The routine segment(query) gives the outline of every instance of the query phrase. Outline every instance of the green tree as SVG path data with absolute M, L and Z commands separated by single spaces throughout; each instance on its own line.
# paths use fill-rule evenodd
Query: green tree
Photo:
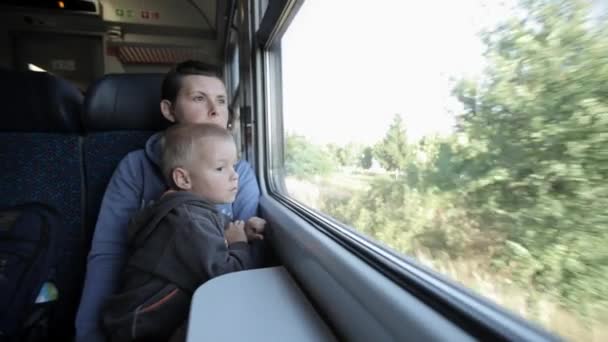
M 340 159 L 341 155 L 341 151 L 340 153 L 341 148 L 340 146 L 334 143 L 330 143 L 324 146 L 326 150 L 334 161 L 335 161 L 336 165 L 342 165 L 342 160 Z
M 486 49 L 487 64 L 484 75 L 476 80 L 462 79 L 452 91 L 464 108 L 457 122 L 458 132 L 451 137 L 426 139 L 416 144 L 408 144 L 406 130 L 400 116 L 396 116 L 382 141 L 373 150 L 374 156 L 384 168 L 401 172 L 401 177 L 376 179 L 365 189 L 351 197 L 324 204 L 324 211 L 403 252 L 412 253 L 419 248 L 429 248 L 431 253 L 444 253 L 451 258 L 469 257 L 492 260 L 493 269 L 483 271 L 517 282 L 530 292 L 528 312 L 535 312 L 535 299 L 541 294 L 551 294 L 562 306 L 598 321 L 605 317 L 595 313 L 608 307 L 608 148 L 608 21 L 591 20 L 587 0 L 524 0 L 515 15 L 482 36 Z
M 308 141 L 304 136 L 288 134 L 286 140 L 285 163 L 287 174 L 295 176 L 299 178 L 309 178 L 318 175 L 323 175 L 335 170 L 336 164 L 331 155 L 330 152 Z
M 359 162 L 359 156 L 362 152 L 362 148 L 360 145 L 353 143 L 349 143 L 343 146 L 330 145 L 328 146 L 330 150 L 335 155 L 337 160 L 341 166 L 357 166 Z
M 444 147 L 443 158 L 450 160 L 458 159 L 459 177 L 467 181 L 464 190 L 471 210 L 477 214 L 484 227 L 502 232 L 506 240 L 506 262 L 515 266 L 516 279 L 558 296 L 563 302 L 585 312 L 586 306 L 581 304 L 600 300 L 608 303 L 608 290 L 604 284 L 608 283 L 608 216 L 605 209 L 608 205 L 608 53 L 608 26 L 606 21 L 590 21 L 589 2 L 581 0 L 523 0 L 519 16 L 507 20 L 497 28 L 483 35 L 488 63 L 484 77 L 480 81 L 462 80 L 453 91 L 465 107 L 459 123 L 460 130 L 470 138 L 468 148 L 460 150 L 462 156 L 454 157 L 452 147 Z
M 405 170 L 410 156 L 408 148 L 407 133 L 403 124 L 403 120 L 399 114 L 396 114 L 383 140 L 375 146 L 374 155 L 384 169 L 391 171 L 398 171 Z
M 359 166 L 363 169 L 367 170 L 371 168 L 373 160 L 373 150 L 372 148 L 368 146 L 363 149 L 359 162 Z

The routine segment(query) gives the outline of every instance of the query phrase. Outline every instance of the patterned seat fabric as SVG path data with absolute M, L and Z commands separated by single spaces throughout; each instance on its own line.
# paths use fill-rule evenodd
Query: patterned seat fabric
M 61 253 L 57 274 L 58 282 L 65 285 L 60 294 L 57 316 L 59 320 L 53 323 L 53 336 L 60 340 L 69 340 L 73 334 L 73 322 L 81 290 L 84 272 L 86 251 L 84 250 L 83 213 L 82 197 L 84 192 L 81 173 L 82 167 L 81 127 L 80 116 L 83 101 L 83 97 L 76 87 L 68 82 L 45 73 L 23 72 L 0 70 L 0 98 L 4 106 L 1 113 L 0 130 L 0 207 L 7 207 L 30 202 L 41 202 L 56 208 L 61 215 L 64 226 L 60 233 Z
M 161 86 L 164 74 L 115 74 L 106 76 L 96 82 L 87 92 L 83 115 L 83 123 L 86 134 L 84 144 L 85 183 L 87 188 L 86 201 L 86 218 L 85 222 L 89 241 L 92 236 L 105 189 L 116 167 L 122 158 L 130 152 L 144 147 L 147 139 L 153 134 L 167 127 L 169 123 L 162 115 L 160 109 Z

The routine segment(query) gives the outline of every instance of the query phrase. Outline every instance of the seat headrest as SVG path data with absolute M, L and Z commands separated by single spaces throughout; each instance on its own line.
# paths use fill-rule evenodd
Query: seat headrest
M 77 133 L 81 131 L 80 118 L 83 101 L 83 96 L 76 86 L 65 80 L 44 72 L 19 71 L 0 69 L 0 98 L 3 104 L 0 123 L 0 131 L 7 132 L 43 132 L 66 133 Z
M 155 131 L 162 130 L 169 126 L 170 122 L 163 117 L 160 109 L 161 87 L 164 74 L 110 74 L 95 82 L 88 90 L 85 100 L 83 120 L 84 128 L 87 132 L 98 131 L 137 130 Z

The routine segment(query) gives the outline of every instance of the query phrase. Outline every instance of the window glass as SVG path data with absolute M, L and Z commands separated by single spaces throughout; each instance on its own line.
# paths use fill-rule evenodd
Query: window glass
M 242 99 L 240 95 L 241 90 L 239 89 L 240 79 L 240 74 L 238 34 L 238 30 L 231 29 L 229 34 L 228 55 L 228 60 L 225 66 L 226 74 L 226 85 L 230 100 L 230 111 L 232 120 L 230 123 L 231 130 L 235 138 L 236 143 L 239 148 L 239 152 L 244 151 L 242 132 L 240 113 L 240 107 Z M 239 157 L 243 157 L 241 154 Z
M 608 340 L 608 180 L 608 22 L 603 1 L 565 0 L 494 1 L 335 1 L 306 0 L 281 39 L 282 115 L 285 186 L 288 195 L 308 206 L 333 217 L 402 254 L 408 255 L 517 313 L 565 337 L 579 342 Z
M 238 88 L 240 79 L 239 66 L 239 56 L 238 33 L 236 30 L 231 30 L 230 33 L 229 58 L 228 69 L 229 77 L 230 91 L 233 101 L 236 96 L 236 92 Z

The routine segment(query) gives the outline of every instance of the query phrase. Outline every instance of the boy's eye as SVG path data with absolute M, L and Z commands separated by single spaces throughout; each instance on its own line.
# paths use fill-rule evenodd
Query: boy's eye
M 220 98 L 218 101 L 219 104 L 225 104 L 226 102 L 227 101 L 223 98 Z
M 223 171 L 224 167 L 219 167 L 215 169 L 217 170 L 215 171 L 221 171 L 219 172 Z
M 195 98 L 194 96 L 194 101 L 195 101 L 199 102 L 204 100 L 204 97 L 202 96 L 196 96 Z

